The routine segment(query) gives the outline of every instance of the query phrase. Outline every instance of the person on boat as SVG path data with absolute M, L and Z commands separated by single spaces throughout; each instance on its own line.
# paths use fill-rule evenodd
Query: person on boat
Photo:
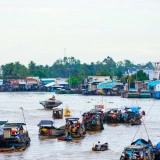
M 98 141 L 97 148 L 95 149 L 100 150 L 101 148 L 101 146 L 100 141 Z
M 144 116 L 145 116 L 145 111 L 143 110 L 141 114 Z
M 76 125 L 76 129 L 79 130 L 80 129 L 80 125 L 81 125 L 79 121 L 77 121 Z
M 52 98 L 49 98 L 49 100 L 55 101 L 55 96 L 53 94 Z
M 71 129 L 71 125 L 69 121 L 67 122 L 66 123 L 65 128 L 65 132 L 66 138 L 68 136 Z
M 89 119 L 89 115 L 87 113 L 86 115 L 86 119 Z

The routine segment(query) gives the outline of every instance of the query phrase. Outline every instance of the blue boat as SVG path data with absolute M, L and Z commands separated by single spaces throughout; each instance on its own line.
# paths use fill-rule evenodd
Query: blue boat
M 152 93 L 152 97 L 158 99 L 160 99 L 160 91 L 153 91 Z
M 120 160 L 142 160 L 144 159 L 149 160 L 153 160 L 154 158 L 154 151 L 153 146 L 150 140 L 147 141 L 143 139 L 139 139 L 135 141 L 136 142 L 131 143 L 131 145 L 127 147 L 125 147 L 123 152 L 121 153 L 123 153 L 120 158 Z

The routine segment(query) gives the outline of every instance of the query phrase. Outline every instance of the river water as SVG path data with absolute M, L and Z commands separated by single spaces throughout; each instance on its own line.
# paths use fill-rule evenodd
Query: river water
M 132 126 L 128 124 L 104 124 L 104 130 L 97 132 L 87 132 L 86 136 L 82 139 L 78 139 L 71 142 L 59 141 L 55 138 L 56 139 L 43 140 L 39 140 L 38 135 L 38 129 L 37 125 L 40 120 L 52 120 L 52 110 L 45 110 L 39 103 L 40 100 L 45 100 L 51 97 L 54 93 L 45 93 L 37 92 L 39 93 L 27 92 L 11 92 L 9 93 L 0 93 L 0 120 L 7 120 L 10 122 L 24 122 L 21 107 L 23 107 L 28 130 L 31 140 L 31 144 L 25 151 L 21 152 L 4 153 L 0 153 L 0 160 L 32 160 L 30 159 L 39 160 L 45 159 L 50 160 L 72 160 L 70 159 L 82 160 L 86 159 L 91 160 L 101 159 L 102 160 L 118 160 L 124 147 L 130 144 L 134 137 L 134 140 L 141 138 L 148 139 L 147 132 L 149 136 L 154 145 L 155 144 L 160 141 L 159 123 L 160 121 L 160 101 L 152 99 L 125 99 L 120 97 L 98 96 L 69 95 L 55 95 L 57 99 L 62 101 L 64 103 L 58 108 L 65 108 L 66 105 L 70 108 L 72 117 L 81 117 L 82 113 L 91 109 L 93 109 L 94 105 L 103 103 L 105 105 L 105 109 L 114 108 L 127 105 L 139 105 L 148 115 L 144 119 L 145 125 L 137 126 Z M 102 143 L 109 142 L 109 150 L 102 152 L 92 152 L 91 147 L 99 141 Z M 61 120 L 55 120 L 55 126 L 59 127 L 65 124 L 65 119 Z M 140 128 L 136 136 L 135 135 L 139 127 Z

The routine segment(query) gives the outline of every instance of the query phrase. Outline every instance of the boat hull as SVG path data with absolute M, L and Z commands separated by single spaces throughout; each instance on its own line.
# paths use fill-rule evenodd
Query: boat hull
M 61 101 L 49 102 L 48 104 L 48 101 L 40 101 L 40 104 L 46 109 L 51 109 L 57 107 L 63 103 Z
M 94 146 L 96 147 L 92 147 L 92 151 L 104 151 L 108 150 L 108 143 L 104 143 L 106 144 L 102 144 L 100 149 L 97 149 L 97 145 Z

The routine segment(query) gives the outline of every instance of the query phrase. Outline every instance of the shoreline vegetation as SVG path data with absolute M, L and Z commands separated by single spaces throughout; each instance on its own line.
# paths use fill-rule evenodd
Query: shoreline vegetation
M 90 64 L 82 63 L 78 60 L 73 57 L 64 57 L 63 59 L 59 59 L 54 62 L 52 66 L 45 65 L 45 66 L 41 65 L 37 65 L 37 64 L 31 60 L 27 67 L 19 62 L 13 62 L 2 65 L 0 69 L 1 73 L 0 78 L 0 91 L 41 91 L 45 91 L 49 92 L 52 90 L 49 88 L 45 88 L 43 84 L 38 83 L 35 85 L 25 87 L 27 86 L 23 83 L 26 83 L 28 77 L 37 77 L 38 79 L 55 77 L 54 78 L 66 79 L 67 84 L 69 89 L 75 89 L 72 92 L 68 91 L 60 91 L 59 94 L 65 94 L 61 92 L 69 94 L 77 93 L 81 93 L 83 88 L 81 87 L 85 84 L 85 79 L 89 76 L 108 76 L 112 79 L 116 79 L 123 83 L 127 83 L 130 82 L 130 87 L 134 86 L 135 81 L 143 81 L 149 79 L 147 75 L 143 71 L 144 68 L 151 69 L 153 70 L 153 66 L 151 62 L 144 64 L 135 64 L 129 60 L 127 60 L 116 62 L 109 56 L 101 62 L 99 61 L 95 62 L 91 62 Z M 136 71 L 136 74 L 129 74 L 130 71 Z M 22 83 L 17 82 L 15 83 L 16 80 Z

